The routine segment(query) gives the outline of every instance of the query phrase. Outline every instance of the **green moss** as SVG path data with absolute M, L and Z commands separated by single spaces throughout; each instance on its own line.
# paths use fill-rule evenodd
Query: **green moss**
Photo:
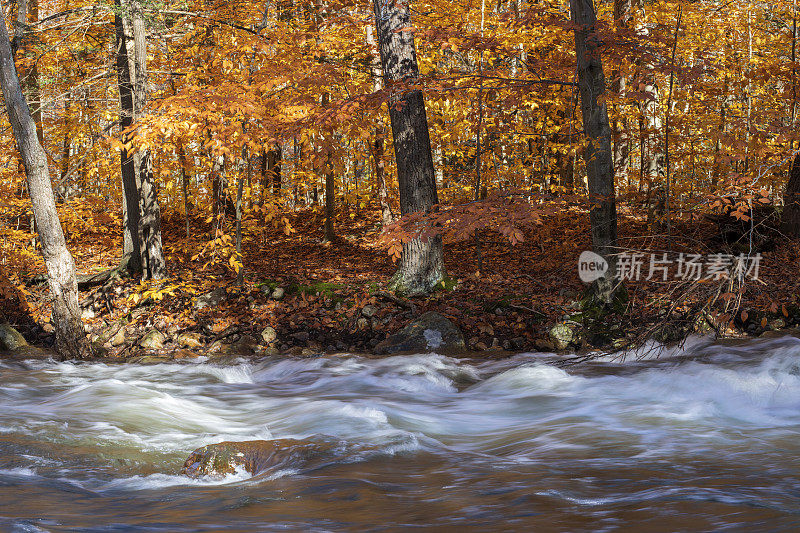
M 331 298 L 335 295 L 335 292 L 342 289 L 342 285 L 326 282 L 313 282 L 308 284 L 298 283 L 292 283 L 287 286 L 286 291 L 289 294 L 321 295 Z

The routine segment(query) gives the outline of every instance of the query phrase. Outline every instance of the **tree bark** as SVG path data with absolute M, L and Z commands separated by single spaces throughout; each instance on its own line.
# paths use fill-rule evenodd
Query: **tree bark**
M 141 219 L 143 244 L 146 252 L 143 256 L 146 276 L 151 279 L 162 279 L 166 274 L 166 267 L 162 247 L 161 215 L 157 195 L 157 189 L 152 171 L 151 154 L 149 148 L 137 151 L 135 158 L 141 189 L 142 215 Z M 132 8 L 132 21 L 134 44 L 134 57 L 135 67 L 133 88 L 134 92 L 134 117 L 139 122 L 146 115 L 147 92 L 148 88 L 146 31 L 141 0 L 131 0 Z
M 62 357 L 87 358 L 93 356 L 93 349 L 85 335 L 78 305 L 78 292 L 73 258 L 68 250 L 58 216 L 45 153 L 37 135 L 36 125 L 22 91 L 14 62 L 11 45 L 5 24 L 0 24 L 0 82 L 8 115 L 25 169 L 36 226 L 42 245 L 42 251 L 48 273 L 48 281 L 53 300 L 52 320 L 55 330 L 56 350 Z
M 332 163 L 332 150 L 329 144 L 323 140 L 324 148 L 326 157 L 325 162 L 325 211 L 324 234 L 324 241 L 331 242 L 335 240 L 334 220 L 335 212 L 335 181 Z M 322 96 L 321 103 L 323 107 L 327 107 L 330 103 L 330 92 L 325 92 Z M 329 130 L 328 135 L 330 135 L 332 143 L 333 132 Z
M 116 57 L 116 64 L 120 105 L 119 121 L 123 146 L 120 152 L 120 162 L 123 186 L 123 256 L 121 264 L 125 266 L 132 275 L 141 274 L 143 269 L 142 258 L 142 241 L 140 219 L 140 190 L 131 146 L 132 136 L 131 128 L 134 114 L 133 87 L 126 36 L 122 17 L 120 0 L 115 0 Z
M 278 144 L 266 152 L 266 170 L 268 174 L 272 194 L 275 198 L 280 192 L 282 181 L 282 148 L 280 144 Z
M 418 89 L 394 89 L 388 103 L 394 143 L 402 216 L 417 212 L 430 212 L 438 202 L 426 111 L 422 91 Z M 382 68 L 387 82 L 415 83 L 419 75 L 410 16 L 410 2 L 389 2 L 382 0 L 373 0 Z M 403 294 L 414 295 L 430 293 L 445 277 L 442 238 L 437 235 L 428 237 L 418 236 L 404 244 L 398 271 L 390 282 L 390 288 Z
M 211 238 L 216 238 L 222 232 L 225 225 L 227 206 L 226 180 L 225 157 L 221 155 L 217 156 L 212 156 L 213 160 L 212 167 L 212 191 L 213 213 L 213 227 L 214 233 Z
M 627 163 L 630 152 L 630 137 L 628 129 L 628 121 L 625 115 L 625 106 L 621 106 L 617 112 L 617 116 L 613 122 L 613 146 L 614 150 L 613 161 L 615 176 L 615 180 L 619 183 L 621 179 L 627 177 Z M 632 0 L 614 0 L 613 13 L 616 29 L 624 31 L 629 29 L 632 18 Z M 627 80 L 617 66 L 612 72 L 612 88 L 623 102 L 627 91 Z
M 616 266 L 617 224 L 613 167 L 611 159 L 611 133 L 606 103 L 600 99 L 606 89 L 600 50 L 600 44 L 596 29 L 597 20 L 592 0 L 570 0 L 573 21 L 576 25 L 575 34 L 575 44 L 579 90 L 581 98 L 581 107 L 584 130 L 589 141 L 584 154 L 587 173 L 590 205 L 590 221 L 593 250 L 607 261 L 609 267 L 605 275 L 595 282 L 593 288 L 596 295 L 603 302 L 610 303 L 614 297 Z
M 385 176 L 385 164 L 384 159 L 385 148 L 384 141 L 386 134 L 385 127 L 379 122 L 374 129 L 374 137 L 370 146 L 374 164 L 375 189 L 377 192 L 381 214 L 382 226 L 387 226 L 394 222 L 394 217 L 389 200 Z M 375 48 L 371 70 L 373 81 L 373 91 L 377 92 L 381 90 L 383 86 L 381 74 L 380 59 L 380 53 L 377 48 L 377 44 L 372 27 L 368 25 L 367 30 L 367 42 L 370 46 Z
M 787 183 L 784 195 L 784 208 L 782 216 L 782 220 L 783 230 L 788 234 L 794 237 L 800 237 L 800 153 L 796 153 L 790 171 L 789 179 Z

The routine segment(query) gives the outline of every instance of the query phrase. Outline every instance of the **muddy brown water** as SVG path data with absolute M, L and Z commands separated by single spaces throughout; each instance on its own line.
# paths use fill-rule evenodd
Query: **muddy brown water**
M 431 354 L 375 359 L 352 357 L 308 359 L 272 359 L 229 366 L 207 364 L 115 365 L 28 361 L 0 362 L 0 531 L 398 531 L 407 529 L 485 531 L 716 531 L 797 530 L 800 526 L 800 339 L 789 337 L 726 345 L 696 338 L 679 350 L 641 349 L 636 355 L 660 358 L 633 364 L 609 360 L 560 368 L 554 359 L 538 354 L 523 354 L 501 361 L 459 360 Z M 254 477 L 243 472 L 218 480 L 190 480 L 178 474 L 191 450 L 216 442 L 285 438 L 321 443 L 331 452 L 321 457 L 286 461 Z

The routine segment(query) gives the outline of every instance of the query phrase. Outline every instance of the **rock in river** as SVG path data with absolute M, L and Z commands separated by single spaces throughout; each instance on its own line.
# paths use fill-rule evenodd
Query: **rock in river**
M 443 354 L 454 354 L 464 352 L 466 348 L 462 332 L 447 318 L 437 312 L 427 312 L 406 326 L 399 332 L 390 336 L 375 347 L 375 354 L 391 354 L 401 352 L 428 352 L 433 351 Z
M 0 350 L 15 350 L 21 347 L 27 346 L 28 344 L 24 337 L 14 328 L 6 323 L 0 324 Z
M 271 440 L 273 441 L 258 440 L 238 442 L 226 442 L 205 446 L 194 451 L 185 462 L 181 473 L 193 478 L 209 476 L 213 478 L 235 473 L 237 469 L 243 469 L 252 475 L 287 468 L 294 468 L 306 464 L 309 459 L 323 455 L 330 450 L 330 446 L 304 441 L 291 439 Z

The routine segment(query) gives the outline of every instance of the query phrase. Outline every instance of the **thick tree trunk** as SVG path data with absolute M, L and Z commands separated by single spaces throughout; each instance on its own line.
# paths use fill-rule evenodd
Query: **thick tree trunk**
M 790 171 L 789 179 L 784 194 L 784 208 L 782 216 L 782 223 L 784 231 L 788 234 L 794 237 L 800 237 L 800 153 L 796 153 Z
M 120 117 L 121 141 L 124 145 L 120 152 L 120 160 L 123 188 L 123 217 L 124 221 L 123 236 L 123 256 L 121 264 L 127 266 L 128 271 L 132 274 L 141 274 L 143 269 L 142 258 L 142 240 L 140 220 L 140 190 L 132 150 L 130 146 L 132 138 L 131 126 L 133 122 L 134 110 L 133 89 L 126 35 L 121 15 L 117 12 L 115 16 L 116 40 L 116 64 L 120 103 Z M 120 0 L 114 0 L 117 10 L 121 9 Z
M 418 89 L 400 91 L 396 88 L 388 103 L 397 165 L 401 212 L 402 216 L 417 212 L 430 212 L 438 202 L 426 111 L 422 91 Z M 380 0 L 373 0 L 375 18 L 383 72 L 388 82 L 415 82 L 419 76 L 410 17 L 410 1 L 393 3 Z M 427 294 L 445 278 L 441 235 L 428 238 L 419 236 L 404 244 L 399 269 L 390 283 L 390 288 L 407 295 Z
M 598 298 L 605 302 L 611 302 L 614 295 L 616 266 L 617 222 L 611 146 L 611 133 L 606 104 L 601 98 L 606 88 L 599 47 L 600 41 L 596 31 L 596 17 L 592 0 L 570 0 L 573 21 L 576 25 L 575 36 L 578 81 L 584 130 L 589 140 L 584 154 L 587 173 L 590 205 L 590 221 L 593 250 L 608 262 L 609 267 L 605 275 L 595 282 L 594 289 Z
M 52 321 L 55 329 L 56 349 L 62 357 L 86 358 L 93 355 L 93 349 L 85 335 L 78 305 L 78 292 L 73 259 L 67 248 L 57 212 L 49 174 L 48 164 L 44 150 L 38 138 L 35 123 L 23 94 L 14 63 L 11 45 L 5 24 L 0 24 L 0 80 L 7 111 L 21 157 L 24 163 L 36 226 L 42 245 L 42 251 L 48 273 L 48 281 L 53 299 Z
M 166 267 L 162 247 L 161 215 L 157 195 L 157 189 L 152 171 L 151 152 L 147 149 L 138 151 L 135 158 L 141 189 L 142 215 L 141 219 L 143 244 L 146 252 L 143 256 L 146 276 L 152 279 L 162 279 L 166 274 Z M 135 66 L 134 79 L 134 117 L 139 122 L 145 115 L 148 85 L 146 28 L 141 0 L 131 0 Z

